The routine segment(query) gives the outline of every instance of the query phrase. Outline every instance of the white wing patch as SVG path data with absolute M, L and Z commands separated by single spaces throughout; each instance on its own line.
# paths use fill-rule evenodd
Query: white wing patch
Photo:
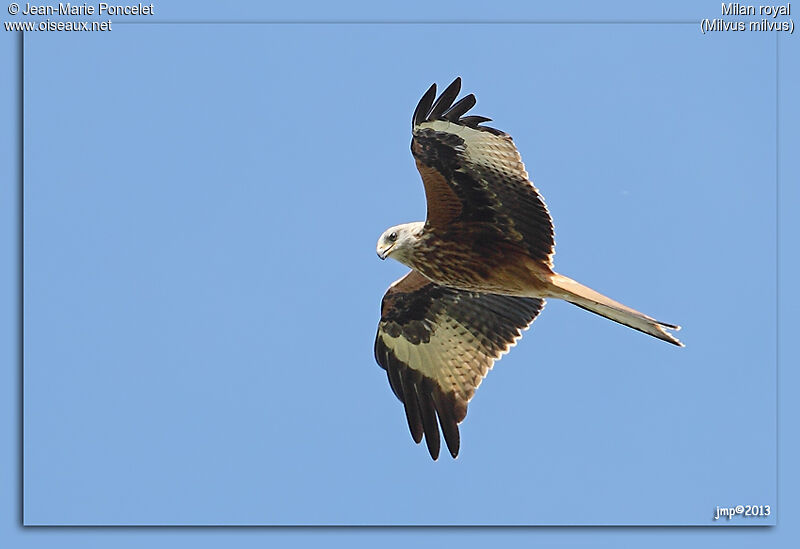
M 496 360 L 509 351 L 519 340 L 521 333 L 497 353 L 492 353 L 468 327 L 445 315 L 439 313 L 433 323 L 436 327 L 428 342 L 413 344 L 403 337 L 392 337 L 387 334 L 382 336 L 385 345 L 392 350 L 397 358 L 411 368 L 436 381 L 443 389 L 455 391 L 464 400 L 469 401 Z
M 465 157 L 477 164 L 490 166 L 501 172 L 513 172 L 529 181 L 528 175 L 520 155 L 510 136 L 506 135 L 497 135 L 487 131 L 479 130 L 444 120 L 436 120 L 422 123 L 416 127 L 423 129 L 428 128 L 438 132 L 455 134 L 465 141 Z

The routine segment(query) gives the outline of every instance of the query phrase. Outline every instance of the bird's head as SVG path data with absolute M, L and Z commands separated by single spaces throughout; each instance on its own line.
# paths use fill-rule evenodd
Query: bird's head
M 377 245 L 377 254 L 382 260 L 391 257 L 405 264 L 410 260 L 414 244 L 421 234 L 424 222 L 414 222 L 391 227 L 384 232 L 379 239 Z

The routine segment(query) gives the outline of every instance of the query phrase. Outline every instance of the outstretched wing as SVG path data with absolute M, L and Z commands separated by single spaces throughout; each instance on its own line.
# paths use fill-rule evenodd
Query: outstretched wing
M 436 85 L 432 85 L 420 101 L 413 116 L 413 135 L 411 149 L 424 184 L 427 201 L 427 227 L 446 237 L 447 230 L 458 231 L 467 228 L 483 240 L 506 240 L 520 246 L 533 258 L 551 266 L 554 249 L 554 235 L 551 217 L 542 198 L 530 180 L 516 148 L 510 136 L 499 130 L 480 125 L 490 119 L 478 116 L 462 116 L 477 103 L 473 94 L 468 95 L 453 104 L 460 91 L 461 79 L 457 78 L 435 101 Z
M 495 361 L 512 346 L 544 306 L 544 300 L 468 292 L 434 284 L 414 270 L 392 284 L 383 298 L 381 316 L 375 343 L 375 356 L 378 363 L 387 373 L 392 390 L 400 401 L 404 403 L 407 420 L 414 441 L 420 443 L 424 434 L 429 452 L 434 460 L 438 458 L 440 446 L 439 423 L 451 456 L 457 457 L 460 441 L 458 425 L 466 416 L 468 402 Z

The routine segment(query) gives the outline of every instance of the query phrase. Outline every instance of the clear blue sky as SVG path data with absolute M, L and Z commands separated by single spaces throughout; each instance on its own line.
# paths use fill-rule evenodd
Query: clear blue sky
M 776 508 L 776 332 L 775 35 L 766 34 L 702 36 L 697 25 L 117 25 L 106 34 L 31 33 L 25 39 L 25 188 L 24 487 L 26 524 L 708 524 L 717 505 L 762 504 Z M 551 303 L 513 351 L 498 363 L 470 405 L 459 459 L 434 462 L 409 437 L 403 412 L 371 354 L 381 295 L 406 268 L 376 259 L 373 244 L 386 226 L 424 218 L 424 193 L 408 149 L 411 111 L 429 83 L 447 84 L 458 74 L 479 102 L 474 110 L 512 134 L 555 219 L 557 269 L 659 319 L 681 324 L 685 349 L 675 348 L 561 303 Z M 701 11 L 541 11 L 527 7 L 528 19 L 696 19 L 718 16 L 718 2 Z M 163 19 L 286 18 L 292 14 L 219 12 L 205 4 L 189 17 L 173 6 Z M 797 108 L 785 102 L 782 124 L 797 120 Z M 508 19 L 515 11 L 501 6 L 483 17 Z M 798 49 L 787 35 L 784 45 L 787 66 Z M 16 189 L 4 187 L 4 207 L 14 206 Z M 784 271 L 797 272 L 796 256 L 782 257 Z M 400 18 L 400 11 L 376 12 L 374 18 Z M 784 69 L 785 85 L 797 86 L 796 75 Z M 774 516 L 736 524 L 774 524 Z M 452 19 L 454 13 L 441 9 L 430 18 Z M 796 191 L 781 189 L 781 200 L 796 198 Z M 362 16 L 354 7 L 343 18 Z

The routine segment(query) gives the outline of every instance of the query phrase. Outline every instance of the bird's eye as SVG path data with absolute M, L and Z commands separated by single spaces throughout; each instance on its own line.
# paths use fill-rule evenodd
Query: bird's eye
M 394 242 L 397 240 L 397 236 L 398 236 L 396 232 L 393 232 L 388 235 L 388 239 L 390 242 Z

